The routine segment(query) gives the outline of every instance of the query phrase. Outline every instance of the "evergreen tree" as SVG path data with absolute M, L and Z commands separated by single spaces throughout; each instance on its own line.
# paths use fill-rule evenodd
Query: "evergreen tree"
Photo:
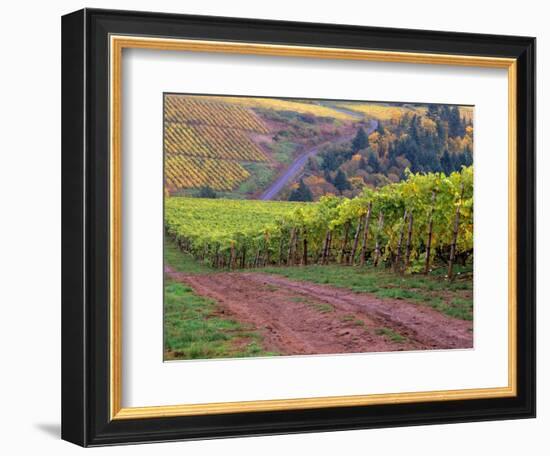
M 441 168 L 440 161 L 437 154 L 434 149 L 426 149 L 423 155 L 423 159 L 422 164 L 425 172 L 440 172 Z
M 310 190 L 301 178 L 299 182 L 298 188 L 294 189 L 291 193 L 288 200 L 291 201 L 304 201 L 308 202 L 313 201 L 313 196 Z
M 448 150 L 445 150 L 441 157 L 440 161 L 441 167 L 443 171 L 446 175 L 450 175 L 454 168 L 454 164 L 452 158 L 449 153 Z
M 380 170 L 380 163 L 378 158 L 375 153 L 371 152 L 372 153 L 369 153 L 367 164 L 371 167 L 374 173 L 378 173 Z
M 437 136 L 437 145 L 439 150 L 441 150 L 445 145 L 447 139 L 446 136 L 446 130 L 444 122 L 440 120 L 438 120 L 436 124 Z
M 321 164 L 321 168 L 326 171 L 332 171 L 336 169 L 341 164 L 340 161 L 339 156 L 336 152 L 327 150 L 327 151 L 323 152 L 321 156 L 322 160 Z
M 316 158 L 314 157 L 309 157 L 308 160 L 306 167 L 314 172 L 319 171 L 319 166 Z
M 385 130 L 381 122 L 382 121 L 378 121 L 377 125 L 376 132 L 378 132 L 380 136 L 383 136 L 385 132 Z
M 396 149 L 393 144 L 394 143 L 390 143 L 388 147 L 388 158 L 390 161 L 395 160 L 395 159 L 397 156 Z
M 435 121 L 435 120 L 439 118 L 439 106 L 434 104 L 429 104 L 428 107 L 427 113 L 427 117 Z
M 339 169 L 334 179 L 333 185 L 341 192 L 342 192 L 351 188 L 351 186 L 345 174 L 342 170 Z
M 420 150 L 418 144 L 410 138 L 403 143 L 403 147 L 405 151 L 404 155 L 411 164 L 410 169 L 413 173 L 420 172 L 421 170 L 419 164 L 419 160 Z
M 453 137 L 462 136 L 464 135 L 464 128 L 460 114 L 458 106 L 453 106 L 450 110 L 450 116 L 448 120 L 449 124 L 449 136 Z
M 442 105 L 440 111 L 440 118 L 443 120 L 448 121 L 450 117 L 450 110 L 449 105 Z
M 198 191 L 196 196 L 200 198 L 208 198 L 213 199 L 217 198 L 217 194 L 216 193 L 211 187 L 207 186 L 203 186 Z
M 463 163 L 463 155 L 460 153 L 456 153 L 452 155 L 451 156 L 453 167 L 453 171 L 460 171 L 461 168 Z
M 393 156 L 389 159 L 388 168 L 394 167 L 399 168 L 399 164 L 396 159 L 396 156 Z
M 369 142 L 368 137 L 363 127 L 360 127 L 356 135 L 352 142 L 353 150 L 355 152 L 364 149 L 369 146 Z
M 338 146 L 333 146 L 325 150 L 319 155 L 322 161 L 320 167 L 324 170 L 334 171 L 343 163 L 348 160 L 353 156 L 353 150 L 346 145 L 336 145 Z
M 420 136 L 419 132 L 420 120 L 418 116 L 417 115 L 413 115 L 409 127 L 408 132 L 410 139 L 416 143 L 418 146 L 420 142 Z
M 464 159 L 464 163 L 462 163 L 466 166 L 471 166 L 473 163 L 473 156 L 472 151 L 470 147 L 466 146 L 463 151 Z

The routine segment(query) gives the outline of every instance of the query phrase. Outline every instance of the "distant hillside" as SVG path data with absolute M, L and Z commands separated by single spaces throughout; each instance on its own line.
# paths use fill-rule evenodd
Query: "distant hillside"
M 369 134 L 365 123 L 358 125 L 355 136 L 351 141 L 335 145 L 327 144 L 314 159 L 309 160 L 299 180 L 291 185 L 280 197 L 288 198 L 306 186 L 314 201 L 324 194 L 344 195 L 350 197 L 358 195 L 365 186 L 376 187 L 403 180 L 407 169 L 413 172 L 443 172 L 448 175 L 454 171 L 473 164 L 473 108 L 443 105 L 408 105 L 362 103 L 354 104 L 345 103 L 338 106 L 364 114 L 364 119 L 376 119 L 378 123 L 377 129 Z
M 175 195 L 204 195 L 234 198 L 257 198 L 268 193 L 272 199 L 301 201 L 316 200 L 327 194 L 355 196 L 365 187 L 376 187 L 405 179 L 406 168 L 416 172 L 443 172 L 447 174 L 473 163 L 473 107 L 463 106 L 400 103 L 348 102 L 339 101 L 183 95 L 167 94 L 165 100 L 164 122 L 165 184 L 166 192 Z

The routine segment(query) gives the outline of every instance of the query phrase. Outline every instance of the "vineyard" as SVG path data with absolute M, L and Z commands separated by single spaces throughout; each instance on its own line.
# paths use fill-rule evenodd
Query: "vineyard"
M 165 95 L 165 120 L 168 122 L 180 122 L 194 124 L 214 125 L 221 127 L 232 128 L 262 133 L 268 133 L 269 131 L 264 123 L 251 111 L 244 107 L 219 101 L 205 100 L 185 95 Z
M 406 180 L 373 190 L 366 187 L 360 195 L 352 199 L 325 195 L 318 203 L 265 202 L 246 200 L 215 200 L 169 197 L 165 201 L 165 227 L 167 235 L 175 240 L 180 249 L 214 268 L 239 269 L 274 265 L 287 266 L 315 264 L 369 265 L 391 267 L 396 273 L 413 272 L 429 272 L 435 263 L 446 265 L 448 277 L 452 277 L 454 264 L 467 262 L 473 251 L 473 167 L 463 167 L 461 172 L 455 172 L 447 176 L 443 173 L 409 174 Z
M 249 139 L 243 131 L 212 126 L 190 126 L 183 124 L 177 124 L 171 123 L 166 126 L 166 150 L 167 154 L 177 154 L 208 158 L 215 158 L 242 161 L 266 161 L 267 158 L 264 152 L 253 142 Z
M 190 187 L 194 188 L 202 186 L 207 181 L 209 186 L 215 190 L 222 190 L 233 187 L 249 177 L 249 172 L 237 162 L 206 158 L 189 157 L 178 155 L 170 155 L 166 158 L 165 167 L 165 180 L 168 186 L 172 188 Z
M 232 190 L 249 177 L 249 172 L 242 166 L 242 162 L 267 162 L 268 158 L 262 149 L 250 139 L 249 134 L 266 134 L 270 132 L 265 124 L 253 111 L 242 106 L 211 100 L 203 100 L 187 96 L 173 95 L 166 95 L 164 111 L 165 129 L 164 134 L 165 168 L 165 185 L 168 192 L 189 188 L 196 188 L 207 185 L 216 190 Z
M 397 120 L 407 114 L 425 114 L 426 108 L 415 108 L 380 104 L 368 103 L 339 103 L 341 107 L 364 115 L 368 118 L 374 118 L 382 121 Z
M 258 108 L 280 111 L 285 111 L 314 116 L 319 117 L 326 117 L 345 121 L 356 120 L 353 116 L 349 114 L 330 107 L 321 105 L 305 100 L 296 99 L 262 98 L 234 97 L 227 97 L 211 97 L 213 99 L 236 105 L 251 106 Z
M 362 114 L 367 118 L 374 118 L 380 121 L 385 121 L 398 120 L 404 116 L 409 115 L 415 115 L 426 116 L 427 112 L 427 109 L 425 105 L 409 105 L 397 106 L 392 104 L 374 103 L 350 103 L 340 102 L 336 106 Z M 470 107 L 460 106 L 459 108 L 460 116 L 468 121 L 473 121 L 473 111 Z

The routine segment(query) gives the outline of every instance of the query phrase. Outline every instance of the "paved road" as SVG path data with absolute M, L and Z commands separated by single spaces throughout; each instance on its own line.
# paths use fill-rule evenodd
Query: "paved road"
M 259 200 L 271 200 L 276 197 L 281 190 L 302 170 L 309 158 L 316 155 L 322 147 L 329 143 L 327 142 L 310 148 L 300 155 L 278 179 L 260 196 Z M 370 135 L 378 126 L 378 120 L 371 120 L 366 133 Z M 342 137 L 335 141 L 331 141 L 329 142 L 335 144 L 349 141 L 354 135 Z

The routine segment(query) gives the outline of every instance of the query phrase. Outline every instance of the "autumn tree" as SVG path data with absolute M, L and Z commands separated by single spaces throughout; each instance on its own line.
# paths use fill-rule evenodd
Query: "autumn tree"
M 292 191 L 289 197 L 288 201 L 313 201 L 313 196 L 310 190 L 304 182 L 303 179 L 300 179 L 298 187 Z

